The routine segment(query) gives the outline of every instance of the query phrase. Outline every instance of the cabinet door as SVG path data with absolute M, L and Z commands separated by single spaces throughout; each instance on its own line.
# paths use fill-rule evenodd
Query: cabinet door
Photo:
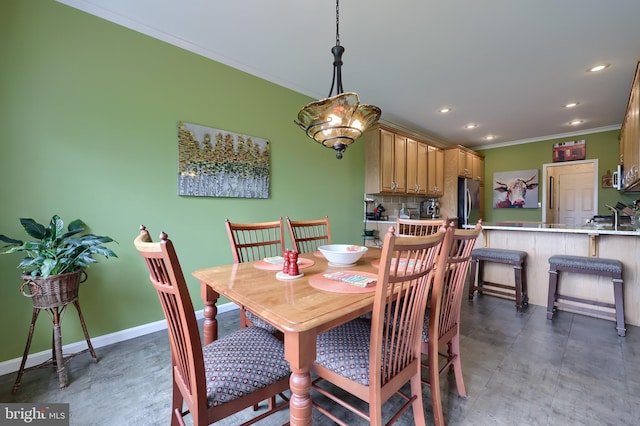
M 428 155 L 427 178 L 427 195 L 432 196 L 442 196 L 444 185 L 444 151 L 434 146 L 428 146 Z
M 417 187 L 418 189 L 417 194 L 422 195 L 426 195 L 428 186 L 427 180 L 428 158 L 428 145 L 421 142 L 417 144 Z
M 380 132 L 380 149 L 379 153 L 380 159 L 380 192 L 393 192 L 395 185 L 394 166 L 395 144 L 395 135 L 388 131 L 381 129 Z
M 483 165 L 484 161 L 482 157 L 475 155 L 473 155 L 472 160 L 472 178 L 473 180 L 477 180 L 483 182 L 484 180 L 484 176 L 483 178 L 484 172 L 483 168 L 484 169 Z
M 393 192 L 400 193 L 406 193 L 407 188 L 406 177 L 407 170 L 406 153 L 406 149 L 407 139 L 404 137 L 399 135 L 395 135 L 394 158 L 394 170 L 395 188 Z
M 466 178 L 472 178 L 473 159 L 474 155 L 473 153 L 460 149 L 458 149 L 458 176 Z
M 406 139 L 406 176 L 407 188 L 406 190 L 407 194 L 417 194 L 419 189 L 418 186 L 418 167 L 417 163 L 418 151 L 418 142 L 411 139 Z
M 419 142 L 408 138 L 406 141 L 406 189 L 406 194 L 426 195 L 427 191 L 427 161 L 428 163 L 427 151 L 428 147 L 425 143 Z

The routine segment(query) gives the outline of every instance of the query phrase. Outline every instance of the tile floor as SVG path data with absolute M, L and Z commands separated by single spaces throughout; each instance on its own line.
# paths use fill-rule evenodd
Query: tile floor
M 463 369 L 468 398 L 458 398 L 453 376 L 444 376 L 441 383 L 445 418 L 448 425 L 640 425 L 640 327 L 627 326 L 627 338 L 618 337 L 613 322 L 565 312 L 558 313 L 551 322 L 546 319 L 546 308 L 531 305 L 523 314 L 516 312 L 512 301 L 489 296 L 477 296 L 473 303 L 463 302 L 461 346 Z M 26 372 L 17 394 L 10 393 L 16 374 L 0 375 L 0 402 L 66 402 L 70 404 L 70 423 L 77 426 L 168 425 L 171 398 L 170 361 L 166 333 L 163 331 L 98 349 L 99 363 L 94 364 L 88 353 L 79 354 L 68 362 L 70 386 L 59 391 L 56 372 L 48 367 Z M 220 335 L 238 327 L 237 310 L 220 315 Z M 282 424 L 288 419 L 288 410 L 260 422 L 265 425 Z M 429 388 L 424 388 L 426 420 L 433 425 Z M 351 424 L 358 425 L 365 423 L 335 407 L 334 411 Z M 234 426 L 252 413 L 247 411 L 220 423 Z M 334 423 L 314 411 L 314 424 L 329 425 Z M 413 425 L 410 410 L 395 424 Z

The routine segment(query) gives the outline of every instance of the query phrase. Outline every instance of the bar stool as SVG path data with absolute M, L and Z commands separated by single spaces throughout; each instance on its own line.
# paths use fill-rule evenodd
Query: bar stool
M 493 248 L 478 248 L 473 250 L 471 261 L 471 277 L 468 298 L 472 301 L 476 290 L 480 295 L 485 293 L 502 296 L 515 299 L 516 311 L 520 311 L 528 305 L 527 283 L 526 276 L 526 265 L 527 253 L 524 251 Z M 514 285 L 484 281 L 484 262 L 491 262 L 512 265 L 514 270 Z M 478 270 L 476 286 L 476 266 Z M 499 289 L 508 289 L 509 291 L 501 290 Z M 491 286 L 489 289 L 485 285 Z
M 622 264 L 619 260 L 602 258 L 565 255 L 554 255 L 549 258 L 549 281 L 547 315 L 547 319 L 551 320 L 557 308 L 568 307 L 575 311 L 593 314 L 614 319 L 619 336 L 625 337 L 626 331 L 624 320 Z M 559 275 L 561 271 L 608 277 L 612 279 L 614 294 L 614 304 L 559 294 Z M 584 304 L 609 308 L 609 312 L 565 302 L 564 301 L 578 302 Z

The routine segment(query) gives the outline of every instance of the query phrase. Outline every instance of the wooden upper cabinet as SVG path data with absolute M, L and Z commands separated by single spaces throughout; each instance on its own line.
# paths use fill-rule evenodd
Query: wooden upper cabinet
M 383 128 L 377 127 L 366 132 L 364 136 L 365 148 L 365 193 L 406 193 L 406 151 L 407 139 L 402 136 Z
M 457 147 L 453 148 L 448 148 L 456 151 L 457 161 L 457 176 L 480 181 L 484 182 L 484 159 L 472 151 L 470 151 L 461 147 Z
M 623 165 L 623 173 L 625 177 L 632 170 L 636 171 L 635 176 L 630 176 L 624 182 L 624 188 L 634 187 L 634 191 L 640 190 L 640 185 L 636 185 L 640 177 L 640 61 L 637 67 L 630 94 L 627 108 L 620 133 L 620 160 Z
M 428 155 L 428 144 L 408 138 L 406 140 L 406 157 L 407 161 L 406 176 L 407 176 L 406 193 L 416 195 L 427 195 L 427 177 Z
M 477 180 L 484 183 L 484 159 L 478 155 L 473 155 L 472 160 L 472 173 L 471 177 L 473 180 Z
M 427 195 L 437 197 L 442 196 L 444 191 L 444 152 L 442 149 L 429 145 L 428 149 L 427 182 Z
M 475 154 L 466 150 L 458 148 L 458 176 L 461 177 L 475 179 L 473 171 Z

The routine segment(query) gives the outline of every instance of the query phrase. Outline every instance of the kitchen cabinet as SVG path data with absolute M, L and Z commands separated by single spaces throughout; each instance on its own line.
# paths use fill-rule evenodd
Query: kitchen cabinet
M 406 182 L 406 155 L 407 137 L 396 133 L 382 127 L 376 127 L 364 133 L 365 151 L 365 193 L 394 193 L 405 194 L 407 189 Z
M 439 197 L 443 195 L 444 189 L 444 151 L 437 147 L 428 145 L 428 151 L 427 158 L 428 162 L 427 169 L 427 195 L 433 197 Z
M 472 179 L 480 181 L 482 183 L 484 183 L 484 159 L 478 155 L 474 154 L 472 158 Z
M 457 147 L 449 148 L 457 155 L 456 168 L 458 177 L 467 178 L 484 182 L 484 161 L 482 157 L 464 147 L 459 146 Z
M 471 178 L 472 172 L 472 154 L 462 149 L 458 149 L 458 153 L 457 172 L 459 177 Z
M 458 190 L 459 178 L 465 178 L 480 181 L 480 204 L 479 206 L 481 219 L 485 217 L 484 198 L 485 187 L 484 184 L 484 159 L 476 153 L 466 147 L 460 146 L 455 146 L 444 149 L 444 187 L 447 189 L 443 193 L 440 203 L 441 215 L 448 217 L 456 217 L 458 214 Z
M 363 136 L 365 144 L 365 192 L 372 194 L 386 194 L 428 196 L 441 196 L 444 192 L 444 150 L 432 145 L 425 141 L 405 135 L 393 129 L 382 126 L 377 126 L 372 129 L 367 130 Z
M 425 143 L 407 138 L 406 141 L 406 157 L 407 161 L 406 174 L 407 178 L 406 193 L 413 195 L 427 195 L 427 186 L 428 154 L 429 146 Z
M 640 192 L 640 87 L 640 61 L 637 67 L 630 94 L 627 108 L 620 133 L 620 161 L 623 166 L 623 175 L 619 178 L 626 177 L 623 181 L 623 189 L 634 192 Z

